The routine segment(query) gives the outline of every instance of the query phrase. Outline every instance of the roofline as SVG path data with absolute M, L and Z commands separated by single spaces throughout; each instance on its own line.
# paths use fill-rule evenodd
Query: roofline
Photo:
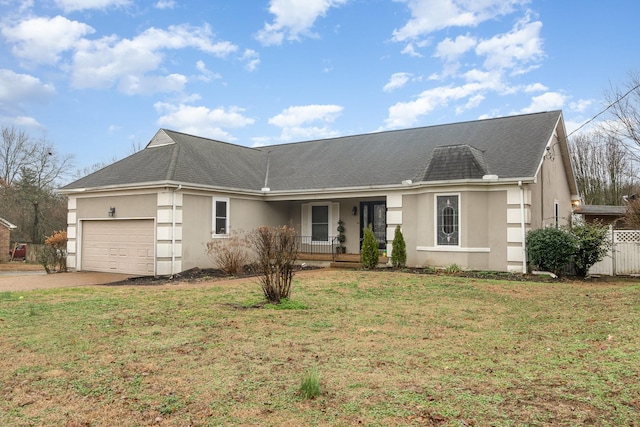
M 200 185 L 194 185 L 193 183 L 173 181 L 157 181 L 141 184 L 117 185 L 60 190 L 60 194 L 71 195 L 91 194 L 118 191 L 155 189 L 163 187 L 193 190 L 215 191 L 248 196 L 262 196 L 268 199 L 283 199 L 293 197 L 310 196 L 315 197 L 326 194 L 385 191 L 404 189 L 414 189 L 455 185 L 470 185 L 475 186 L 498 185 L 516 185 L 520 183 L 535 183 L 535 177 L 517 177 L 513 178 L 504 178 L 448 180 L 412 182 L 407 181 L 396 184 L 325 188 L 290 190 L 277 190 L 273 191 L 268 189 L 253 190 L 236 188 Z
M 321 141 L 327 141 L 340 140 L 350 138 L 360 137 L 377 134 L 401 132 L 409 130 L 429 129 L 447 126 L 455 126 L 470 123 L 486 122 L 488 121 L 508 119 L 519 117 L 529 116 L 552 113 L 558 113 L 562 116 L 562 110 L 551 110 L 532 113 L 519 114 L 506 116 L 494 117 L 484 119 L 468 120 L 459 122 L 447 123 L 406 128 L 383 130 L 377 130 L 356 134 L 351 134 L 326 138 L 281 143 L 256 147 L 249 147 L 232 143 L 227 143 L 233 145 L 237 145 L 242 147 L 251 148 L 262 151 L 268 151 L 269 148 L 296 145 L 300 144 L 313 143 Z
M 17 226 L 2 218 L 0 218 L 0 223 L 5 226 L 9 229 L 11 230 L 13 229 L 17 229 Z

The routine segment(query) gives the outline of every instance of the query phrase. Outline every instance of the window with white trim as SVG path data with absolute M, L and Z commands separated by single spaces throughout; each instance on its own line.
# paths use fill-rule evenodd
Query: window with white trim
M 312 242 L 327 242 L 329 239 L 329 205 L 311 205 L 311 226 Z
M 436 214 L 437 220 L 436 241 L 437 245 L 444 246 L 459 246 L 459 240 L 460 217 L 459 212 L 459 195 L 438 195 L 436 198 Z
M 225 236 L 229 234 L 229 198 L 221 198 L 213 197 L 213 221 L 212 227 L 214 236 Z

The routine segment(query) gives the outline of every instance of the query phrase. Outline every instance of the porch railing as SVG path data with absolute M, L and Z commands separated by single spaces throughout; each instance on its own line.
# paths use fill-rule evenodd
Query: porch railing
M 312 236 L 297 236 L 296 239 L 299 253 L 311 254 L 316 255 L 316 254 L 323 255 L 331 255 L 334 261 L 339 244 L 337 236 L 329 236 L 327 241 L 321 241 L 313 240 Z

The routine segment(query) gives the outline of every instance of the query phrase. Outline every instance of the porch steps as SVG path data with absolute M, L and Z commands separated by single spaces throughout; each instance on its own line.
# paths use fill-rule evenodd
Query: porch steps
M 363 268 L 360 259 L 360 254 L 338 254 L 335 259 L 330 265 L 331 268 L 358 269 Z M 387 263 L 388 259 L 384 256 L 379 256 L 379 264 L 383 265 Z
M 339 261 L 335 261 L 330 264 L 330 267 L 333 268 L 342 269 L 340 268 L 347 269 L 358 269 L 362 268 L 362 264 L 359 262 Z

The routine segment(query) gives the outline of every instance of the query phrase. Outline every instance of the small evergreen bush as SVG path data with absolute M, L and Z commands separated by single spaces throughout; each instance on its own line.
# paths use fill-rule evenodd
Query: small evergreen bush
M 403 267 L 406 263 L 407 254 L 406 249 L 406 245 L 401 229 L 398 224 L 395 229 L 394 238 L 392 244 L 392 251 L 391 260 L 393 267 L 398 268 Z
M 564 229 L 548 227 L 529 231 L 526 236 L 526 243 L 528 260 L 531 265 L 536 267 L 541 270 L 551 272 L 558 275 L 562 272 L 563 268 L 568 265 L 578 248 L 577 238 L 572 234 Z
M 608 234 L 608 228 L 598 223 L 592 224 L 582 223 L 572 227 L 570 231 L 577 239 L 577 248 L 574 257 L 574 264 L 577 276 L 585 277 L 592 266 L 603 259 L 607 254 L 611 244 Z
M 376 267 L 379 261 L 379 256 L 378 243 L 376 239 L 371 225 L 367 226 L 369 227 L 364 228 L 364 233 L 362 246 L 361 251 L 361 262 L 364 269 L 372 269 Z

